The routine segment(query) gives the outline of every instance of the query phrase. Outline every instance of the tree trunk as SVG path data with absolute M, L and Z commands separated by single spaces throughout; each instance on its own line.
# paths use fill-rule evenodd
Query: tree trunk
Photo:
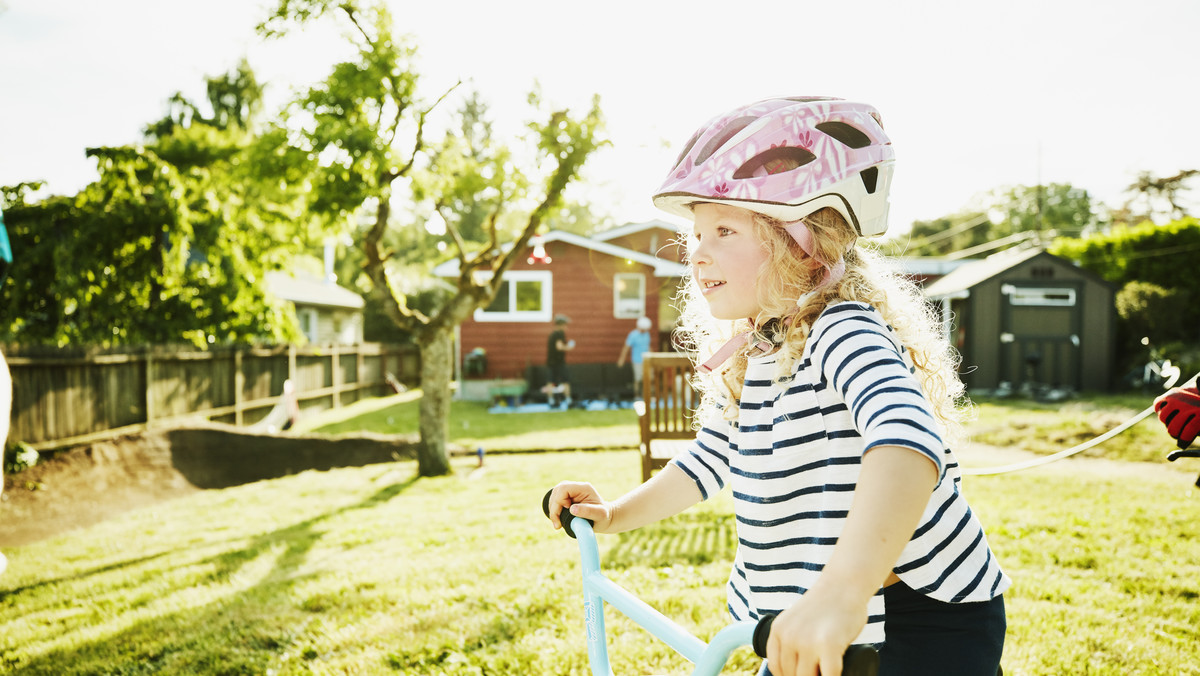
M 448 330 L 439 330 L 424 335 L 418 341 L 421 352 L 420 383 L 422 394 L 419 410 L 420 443 L 418 449 L 418 475 L 425 477 L 450 474 L 451 470 L 447 449 L 450 409 L 450 385 L 452 377 L 452 333 Z

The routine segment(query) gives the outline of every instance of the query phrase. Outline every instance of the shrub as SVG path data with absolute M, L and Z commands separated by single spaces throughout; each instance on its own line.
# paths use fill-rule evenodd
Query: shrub
M 13 474 L 24 470 L 37 464 L 40 457 L 38 451 L 27 443 L 18 441 L 7 445 L 4 450 L 3 467 L 5 474 Z

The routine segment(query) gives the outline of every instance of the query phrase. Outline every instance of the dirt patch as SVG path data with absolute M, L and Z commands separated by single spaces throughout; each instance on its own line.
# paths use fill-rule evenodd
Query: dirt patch
M 232 426 L 212 425 L 148 432 L 80 446 L 59 453 L 18 474 L 4 477 L 5 488 L 0 505 L 0 547 L 12 547 L 36 541 L 76 528 L 88 526 L 127 511 L 207 489 L 223 488 L 301 472 L 380 463 L 415 457 L 416 437 L 362 434 L 333 436 L 253 434 Z

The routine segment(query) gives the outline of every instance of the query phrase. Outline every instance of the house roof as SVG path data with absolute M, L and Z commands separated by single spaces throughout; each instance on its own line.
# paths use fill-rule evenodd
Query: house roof
M 359 294 L 339 286 L 332 282 L 305 272 L 291 274 L 283 272 L 268 272 L 265 277 L 267 289 L 278 298 L 300 305 L 315 305 L 340 308 L 359 309 L 364 308 L 364 300 Z
M 652 267 L 656 277 L 681 277 L 686 270 L 685 266 L 677 262 L 660 258 L 606 242 L 563 231 L 554 230 L 543 236 L 543 241 L 547 243 L 559 241 L 620 258 L 631 260 Z M 459 259 L 452 259 L 434 267 L 433 274 L 444 277 L 456 276 L 459 272 Z M 510 241 L 503 246 L 504 251 L 510 251 L 513 245 Z
M 662 229 L 675 233 L 679 233 L 685 230 L 684 226 L 674 223 L 658 219 L 654 219 L 649 221 L 637 223 L 630 223 L 612 228 L 593 234 L 591 239 L 599 241 L 606 241 L 639 233 L 647 230 Z

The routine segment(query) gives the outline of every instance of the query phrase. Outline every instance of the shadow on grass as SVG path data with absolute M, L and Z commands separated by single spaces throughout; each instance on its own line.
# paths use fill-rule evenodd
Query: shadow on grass
M 16 674 L 128 674 L 187 673 L 222 674 L 265 673 L 269 664 L 294 644 L 301 627 L 289 626 L 285 617 L 292 613 L 299 618 L 320 608 L 297 608 L 290 592 L 306 578 L 295 574 L 323 534 L 318 527 L 321 523 L 356 510 L 372 509 L 402 494 L 420 479 L 416 476 L 407 480 L 387 485 L 355 504 L 346 505 L 280 529 L 254 536 L 242 547 L 184 565 L 205 569 L 204 579 L 186 580 L 163 593 L 168 594 L 247 573 L 247 565 L 281 548 L 270 569 L 251 586 L 200 605 L 171 613 L 157 615 L 114 633 L 96 637 L 79 647 L 51 651 L 26 661 L 13 658 L 10 651 L 0 651 L 0 670 Z M 66 579 L 76 579 L 150 562 L 167 554 L 162 553 L 94 569 Z M 141 603 L 150 604 L 158 598 L 147 598 Z M 124 611 L 133 616 L 137 607 Z
M 669 520 L 656 523 L 618 535 L 616 544 L 605 550 L 602 567 L 615 569 L 637 566 L 661 567 L 680 564 L 689 565 L 699 565 L 720 560 L 732 560 L 736 549 L 737 537 L 734 523 L 731 518 L 718 518 L 704 514 L 690 514 L 686 512 Z

